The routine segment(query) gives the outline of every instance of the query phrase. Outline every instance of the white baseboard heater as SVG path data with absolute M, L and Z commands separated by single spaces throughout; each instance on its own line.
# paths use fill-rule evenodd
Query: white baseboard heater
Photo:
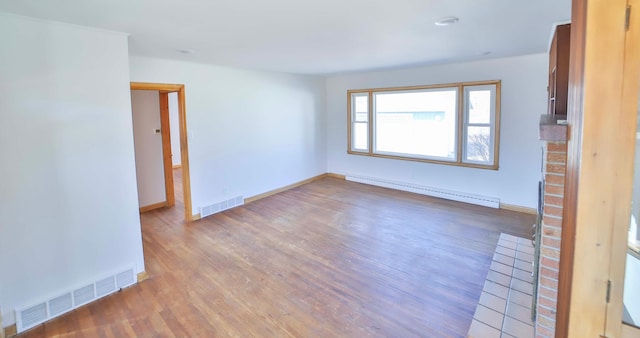
M 405 191 L 435 197 L 462 202 L 489 207 L 498 209 L 500 206 L 500 202 L 499 198 L 485 196 L 454 191 L 431 187 L 417 185 L 415 184 L 390 180 L 363 176 L 355 175 L 345 175 L 345 180 L 361 183 L 388 188 L 392 189 Z

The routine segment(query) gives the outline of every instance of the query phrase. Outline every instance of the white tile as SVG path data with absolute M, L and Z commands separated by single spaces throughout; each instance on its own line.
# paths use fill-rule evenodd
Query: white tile
M 518 269 L 514 269 L 512 275 L 513 278 L 516 278 L 529 283 L 532 283 L 533 279 L 532 273 L 530 272 Z
M 531 272 L 533 271 L 533 267 L 531 262 L 527 262 L 517 259 L 516 258 L 514 265 L 514 267 L 525 271 Z
M 510 276 L 491 270 L 490 269 L 488 273 L 486 279 L 501 285 L 508 287 L 510 286 L 511 278 Z
M 484 292 L 482 292 L 479 302 L 479 304 L 491 309 L 500 313 L 505 313 L 506 307 L 506 300 L 491 294 Z
M 514 249 L 510 249 L 502 246 L 497 246 L 495 252 L 509 257 L 515 257 L 516 252 Z
M 515 303 L 528 308 L 531 308 L 532 302 L 532 295 L 529 295 L 516 290 L 511 290 L 509 296 L 508 301 L 514 303 Z
M 490 269 L 494 271 L 499 272 L 508 276 L 511 276 L 513 269 L 512 267 L 495 261 L 494 260 L 491 264 Z
M 486 324 L 479 322 L 473 319 L 468 333 L 468 338 L 500 338 L 500 331 Z
M 513 266 L 514 262 L 514 258 L 503 255 L 496 252 L 493 257 L 493 261 L 499 262 L 506 265 L 511 266 Z
M 531 283 L 526 282 L 516 278 L 512 278 L 511 285 L 511 289 L 519 291 L 529 295 L 533 295 L 533 284 Z
M 533 326 L 533 322 L 531 320 L 531 309 L 520 305 L 515 303 L 509 302 L 507 305 L 506 316 L 516 319 L 529 324 Z
M 535 249 L 532 247 L 519 245 L 517 249 L 522 252 L 530 254 L 534 255 L 533 254 Z
M 518 248 L 527 247 L 533 248 L 533 244 L 531 239 L 529 238 L 518 238 Z
M 473 319 L 488 325 L 499 330 L 501 330 L 503 322 L 504 314 L 493 310 L 481 305 L 477 305 L 475 313 Z
M 504 299 L 508 299 L 507 298 L 509 292 L 509 288 L 505 286 L 495 283 L 489 280 L 486 280 L 484 286 L 483 291 L 494 295 Z
M 534 338 L 534 329 L 532 325 L 529 325 L 515 319 L 509 317 L 505 317 L 504 322 L 503 328 L 503 332 L 514 336 L 520 338 Z
M 515 250 L 517 246 L 517 243 L 511 241 L 503 240 L 499 240 L 498 245 L 499 246 L 506 247 L 506 248 Z
M 520 251 L 517 251 L 516 254 L 516 258 L 523 261 L 531 263 L 532 261 L 533 263 L 533 255 L 531 254 Z

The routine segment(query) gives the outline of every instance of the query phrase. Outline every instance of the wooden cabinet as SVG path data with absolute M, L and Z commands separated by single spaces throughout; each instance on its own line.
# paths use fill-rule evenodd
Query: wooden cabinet
M 557 25 L 552 41 L 549 54 L 549 74 L 548 97 L 548 114 L 553 116 L 556 115 L 567 115 L 568 80 L 569 74 L 570 42 L 570 24 Z

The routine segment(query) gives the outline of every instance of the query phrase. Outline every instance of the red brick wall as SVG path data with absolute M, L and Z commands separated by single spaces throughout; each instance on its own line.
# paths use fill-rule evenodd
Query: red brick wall
M 542 222 L 542 234 L 539 270 L 536 328 L 536 338 L 553 338 L 555 334 L 555 327 L 557 300 L 558 277 L 563 206 L 563 198 L 566 168 L 567 146 L 565 142 L 547 142 L 545 146 L 543 168 L 543 175 L 545 179 L 544 200 L 544 208 Z

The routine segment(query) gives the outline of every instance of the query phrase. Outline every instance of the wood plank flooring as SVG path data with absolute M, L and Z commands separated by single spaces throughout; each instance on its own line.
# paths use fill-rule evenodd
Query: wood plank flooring
M 179 195 L 176 208 L 152 211 L 142 215 L 143 242 L 148 280 L 76 310 L 25 333 L 23 337 L 61 336 L 76 337 L 188 337 L 466 337 L 500 231 L 527 238 L 535 216 L 448 201 L 330 178 L 326 178 L 189 224 L 184 224 Z

